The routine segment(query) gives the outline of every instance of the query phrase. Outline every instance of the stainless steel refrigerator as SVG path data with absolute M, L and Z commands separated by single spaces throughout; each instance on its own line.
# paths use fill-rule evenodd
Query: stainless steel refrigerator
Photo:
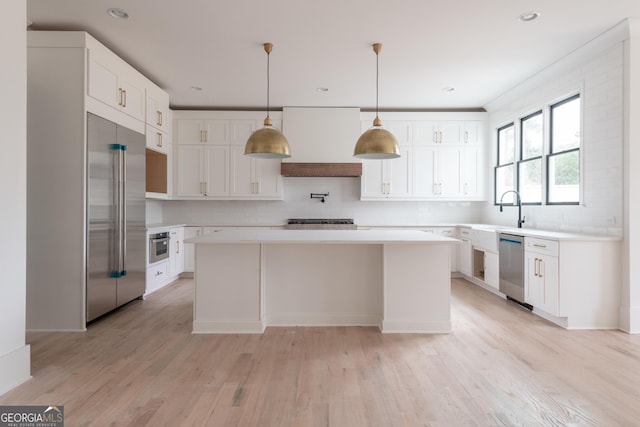
M 145 171 L 145 136 L 141 134 L 92 114 L 88 113 L 87 123 L 88 141 L 87 164 L 87 229 L 86 264 L 87 268 L 86 287 L 86 321 L 89 322 L 143 295 L 145 290 L 146 276 Z

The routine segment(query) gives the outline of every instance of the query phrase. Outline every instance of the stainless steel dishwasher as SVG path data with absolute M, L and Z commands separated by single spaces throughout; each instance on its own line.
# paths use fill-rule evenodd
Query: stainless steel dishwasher
M 501 233 L 499 235 L 499 290 L 506 295 L 508 299 L 512 300 L 529 309 L 533 309 L 531 305 L 525 303 L 524 284 L 524 236 Z

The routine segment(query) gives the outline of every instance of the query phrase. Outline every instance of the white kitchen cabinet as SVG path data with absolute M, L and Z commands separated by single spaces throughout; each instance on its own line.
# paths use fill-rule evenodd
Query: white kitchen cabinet
M 148 294 L 160 288 L 166 284 L 169 276 L 168 272 L 169 268 L 169 261 L 163 261 L 148 267 L 146 271 L 146 285 L 145 294 Z
M 414 147 L 413 151 L 414 189 L 414 194 L 417 198 L 426 199 L 451 198 L 460 199 L 462 194 L 461 178 L 462 160 L 462 149 L 455 147 L 430 147 Z
M 141 121 L 145 121 L 145 90 L 146 82 L 140 75 L 108 49 L 93 48 L 88 51 L 88 95 Z
M 549 240 L 525 237 L 525 302 L 546 312 L 555 316 L 560 316 L 559 283 L 558 242 Z
M 412 156 L 409 147 L 400 147 L 400 152 L 401 156 L 399 158 L 383 160 L 363 160 L 363 174 L 361 180 L 361 200 L 390 199 L 406 199 L 412 197 L 411 162 Z
M 457 247 L 459 248 L 458 263 L 458 268 L 459 272 L 465 275 L 470 277 L 472 276 L 473 262 L 472 233 L 471 228 L 464 227 L 460 227 L 459 229 L 458 238 L 463 242 Z
M 229 145 L 229 120 L 223 119 L 200 119 L 182 118 L 175 121 L 175 136 L 176 144 L 185 145 L 200 145 L 204 144 L 213 145 Z
M 282 199 L 282 181 L 280 173 L 280 169 L 281 161 L 273 159 L 257 159 L 244 155 L 244 146 L 230 146 L 230 196 L 234 198 L 240 198 L 267 199 L 271 198 L 278 199 Z
M 168 155 L 170 151 L 169 149 L 170 145 L 168 134 L 157 129 L 148 124 L 146 126 L 146 147 L 155 151 L 163 153 Z
M 264 112 L 204 111 L 180 111 L 174 113 L 174 140 L 177 152 L 177 160 L 175 164 L 175 179 L 176 197 L 184 199 L 202 199 L 207 198 L 253 200 L 282 200 L 283 196 L 281 175 L 280 171 L 281 161 L 277 159 L 258 159 L 243 155 L 246 142 L 252 133 L 261 126 L 264 118 Z M 279 126 L 281 121 L 276 112 L 273 122 L 275 126 Z
M 174 277 L 184 272 L 185 263 L 184 252 L 184 227 L 175 227 L 170 229 L 169 234 L 170 238 L 169 243 L 169 254 L 168 277 Z
M 146 93 L 146 123 L 156 129 L 166 134 L 170 134 L 172 120 L 171 113 L 169 106 L 170 102 L 168 93 L 156 87 L 148 86 Z
M 491 287 L 497 290 L 499 289 L 499 255 L 496 253 L 488 252 L 484 252 L 484 282 Z
M 229 151 L 227 147 L 216 146 L 206 147 L 194 145 L 177 146 L 176 185 L 176 193 L 177 197 L 198 198 L 225 197 L 229 195 L 228 172 L 228 163 Z

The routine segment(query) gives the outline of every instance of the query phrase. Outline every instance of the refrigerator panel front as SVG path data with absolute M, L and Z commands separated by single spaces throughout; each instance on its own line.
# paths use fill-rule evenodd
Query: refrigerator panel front
M 88 176 L 88 214 L 87 261 L 86 320 L 90 321 L 116 308 L 116 281 L 113 277 L 114 272 L 117 268 L 117 240 L 116 229 L 117 207 L 116 203 L 117 183 L 116 175 L 117 169 L 117 152 L 111 148 L 116 140 L 116 124 L 88 113 L 87 125 L 88 139 Z
M 117 305 L 119 306 L 139 297 L 144 294 L 146 285 L 146 234 L 145 191 L 146 169 L 145 152 L 146 136 L 119 125 L 117 131 L 117 144 L 127 147 L 124 151 L 125 161 L 124 191 L 125 207 L 124 211 L 126 219 L 125 226 L 126 227 L 123 265 L 126 274 L 117 280 Z

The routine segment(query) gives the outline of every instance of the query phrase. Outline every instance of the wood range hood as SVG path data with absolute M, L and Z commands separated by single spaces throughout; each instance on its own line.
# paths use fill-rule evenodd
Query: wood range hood
M 362 162 L 353 157 L 354 146 L 361 133 L 360 109 L 355 107 L 283 107 L 283 132 L 289 141 L 292 157 L 283 160 L 281 166 L 281 175 L 287 177 L 360 177 L 362 173 Z
M 362 163 L 281 163 L 281 175 L 287 177 L 360 177 L 362 174 Z

